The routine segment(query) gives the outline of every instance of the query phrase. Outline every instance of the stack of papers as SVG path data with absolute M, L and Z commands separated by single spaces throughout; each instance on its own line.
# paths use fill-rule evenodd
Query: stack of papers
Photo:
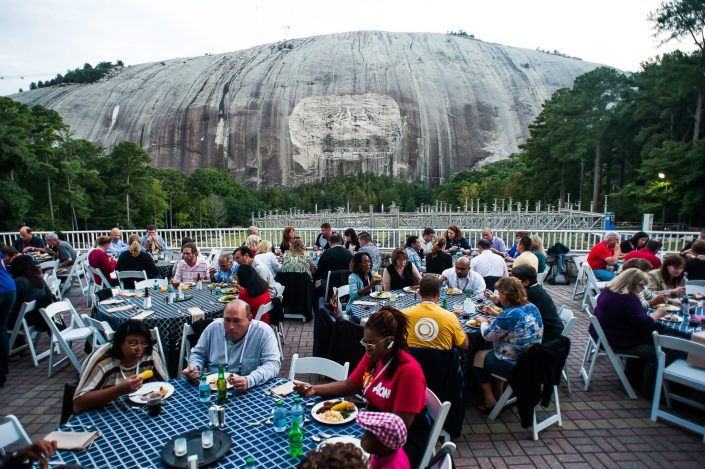
M 63 450 L 83 450 L 88 448 L 96 438 L 100 436 L 99 432 L 95 431 L 91 432 L 71 432 L 53 431 L 44 438 L 44 440 L 51 441 L 57 441 L 58 449 Z

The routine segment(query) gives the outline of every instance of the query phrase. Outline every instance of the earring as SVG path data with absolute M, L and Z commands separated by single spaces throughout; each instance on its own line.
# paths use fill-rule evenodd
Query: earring
M 393 340 L 388 344 L 387 348 L 390 349 L 392 348 L 394 344 L 394 340 Z

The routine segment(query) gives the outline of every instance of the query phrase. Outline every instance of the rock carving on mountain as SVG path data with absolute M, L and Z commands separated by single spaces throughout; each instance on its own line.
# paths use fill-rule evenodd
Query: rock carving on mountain
M 65 85 L 34 90 L 11 96 L 29 105 L 39 104 L 57 110 L 77 135 L 108 148 L 123 140 L 134 140 L 150 153 L 156 166 L 174 167 L 186 172 L 205 167 L 228 169 L 236 179 L 251 186 L 293 185 L 341 174 L 371 172 L 435 184 L 458 171 L 510 156 L 528 136 L 528 127 L 552 93 L 571 84 L 576 77 L 599 66 L 581 60 L 443 34 L 360 31 L 290 40 L 285 45 L 264 45 L 240 51 L 131 66 L 111 75 L 109 79 L 87 85 Z

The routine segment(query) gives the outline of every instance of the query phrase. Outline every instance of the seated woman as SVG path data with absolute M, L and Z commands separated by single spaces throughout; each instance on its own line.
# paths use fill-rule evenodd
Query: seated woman
M 164 381 L 168 379 L 167 367 L 161 360 L 159 353 L 154 350 L 150 332 L 143 321 L 131 319 L 119 326 L 115 332 L 112 342 L 105 344 L 92 353 L 89 357 L 74 396 L 73 409 L 75 414 L 86 411 L 100 408 L 123 395 L 137 391 L 143 385 L 143 380 L 139 373 L 148 370 L 153 370 L 153 381 Z
M 462 235 L 460 228 L 454 225 L 448 227 L 446 234 L 446 252 L 454 255 L 459 251 L 465 255 L 470 255 L 472 252 L 468 241 Z
M 672 298 L 683 296 L 685 293 L 685 270 L 686 262 L 684 258 L 679 255 L 674 254 L 665 258 L 660 269 L 650 271 L 648 275 L 649 277 L 649 283 L 648 288 L 656 294 L 664 294 Z M 680 304 L 678 300 L 674 300 L 674 304 Z
M 352 308 L 352 305 L 355 300 L 372 292 L 382 281 L 380 277 L 374 278 L 371 273 L 372 263 L 370 255 L 366 252 L 357 252 L 350 261 L 350 269 L 351 273 L 348 279 L 350 297 L 346 307 L 348 314 Z
M 643 307 L 646 310 L 660 304 L 666 303 L 669 300 L 670 296 L 665 294 L 661 294 L 657 295 L 646 287 L 640 292 L 639 297 Z M 624 263 L 621 268 L 621 272 L 625 271 L 632 268 L 640 270 L 647 274 L 652 270 L 652 266 L 650 262 L 644 259 L 638 258 L 632 258 Z
M 272 251 L 272 245 L 270 241 L 266 240 L 260 240 L 256 253 L 257 261 L 261 264 L 266 266 L 269 270 L 272 278 L 276 278 L 276 273 L 280 271 L 282 267 L 276 256 Z
M 344 231 L 345 243 L 345 248 L 349 250 L 353 253 L 359 251 L 360 245 L 356 232 L 353 228 L 349 228 Z
M 638 356 L 643 367 L 641 375 L 641 387 L 643 395 L 648 396 L 653 395 L 656 370 L 656 354 L 652 336 L 657 320 L 666 315 L 665 307 L 659 308 L 652 315 L 648 315 L 642 305 L 639 295 L 642 290 L 646 288 L 649 282 L 649 275 L 636 268 L 631 268 L 624 271 L 613 280 L 607 284 L 598 297 L 595 314 L 611 347 L 617 352 Z M 635 376 L 634 369 L 634 360 L 628 360 L 626 371 L 628 375 Z M 592 326 L 588 329 L 592 336 L 597 337 Z
M 408 330 L 408 319 L 401 311 L 387 305 L 370 316 L 364 327 L 364 337 L 361 343 L 367 352 L 347 380 L 311 386 L 305 383 L 297 383 L 296 391 L 307 397 L 314 396 L 330 397 L 335 396 L 348 396 L 360 392 L 368 402 L 368 410 L 394 413 L 402 419 L 409 432 L 404 449 L 413 468 L 418 466 L 427 440 L 430 427 L 425 415 L 426 398 L 425 400 L 426 382 L 421 366 L 408 352 L 407 338 Z
M 688 280 L 705 280 L 705 241 L 700 240 L 696 240 L 692 245 L 690 252 L 686 257 L 686 265 L 685 269 Z
M 648 234 L 642 231 L 639 231 L 630 238 L 620 243 L 620 249 L 623 254 L 626 254 L 632 251 L 641 249 L 645 246 L 649 239 Z
M 502 391 L 501 381 L 497 380 L 492 384 L 492 374 L 507 378 L 520 355 L 533 344 L 541 343 L 542 339 L 543 324 L 539 310 L 532 304 L 528 302 L 526 291 L 520 281 L 514 277 L 504 277 L 495 282 L 495 288 L 499 294 L 499 300 L 504 309 L 490 325 L 483 315 L 476 318 L 480 325 L 480 330 L 484 340 L 493 344 L 493 349 L 485 353 L 481 351 L 477 353 L 473 365 L 474 373 L 483 393 L 483 403 L 477 407 L 479 411 L 485 413 L 491 410 Z M 491 314 L 497 314 L 493 309 L 488 307 L 482 311 Z
M 243 264 L 239 268 L 237 274 L 239 283 L 242 288 L 239 294 L 239 299 L 245 302 L 250 306 L 250 310 L 253 318 L 256 318 L 259 307 L 268 303 L 271 301 L 267 283 L 263 280 L 252 266 Z M 269 324 L 269 312 L 266 312 L 260 320 L 265 323 Z
M 284 254 L 282 258 L 281 271 L 284 272 L 288 272 L 307 273 L 313 280 L 313 275 L 315 272 L 315 266 L 312 260 L 307 255 L 305 246 L 302 240 L 298 238 L 291 241 L 290 248 Z
M 149 279 L 160 278 L 159 272 L 151 255 L 142 250 L 140 236 L 136 235 L 131 235 L 128 240 L 129 249 L 121 253 L 117 261 L 116 271 L 145 271 Z M 124 279 L 123 283 L 127 289 L 134 289 L 135 279 Z
M 425 259 L 426 265 L 426 273 L 438 274 L 440 275 L 443 271 L 452 267 L 453 265 L 451 255 L 445 252 L 446 240 L 442 235 L 436 239 L 431 253 L 427 255 Z
M 546 260 L 546 253 L 543 244 L 542 239 L 537 235 L 531 235 L 530 238 L 532 242 L 531 248 L 531 252 L 536 256 L 539 262 L 539 267 L 537 273 L 541 273 L 545 270 L 547 265 Z
M 20 310 L 24 302 L 37 301 L 35 310 L 28 313 L 25 318 L 29 326 L 41 331 L 49 331 L 49 327 L 40 314 L 39 309 L 50 305 L 55 299 L 48 286 L 40 273 L 31 256 L 27 255 L 21 255 L 14 258 L 12 275 L 16 288 L 16 299 L 8 323 L 8 329 L 12 330 L 14 326 Z
M 386 267 L 383 273 L 382 283 L 384 291 L 396 290 L 401 289 L 407 286 L 413 286 L 420 282 L 421 276 L 418 270 L 413 264 L 408 262 L 408 255 L 405 248 L 401 247 L 394 250 L 391 256 L 391 264 Z
M 295 230 L 294 226 L 288 226 L 283 229 L 282 235 L 282 239 L 278 247 L 274 251 L 277 256 L 282 255 L 291 248 L 291 244 L 296 237 Z

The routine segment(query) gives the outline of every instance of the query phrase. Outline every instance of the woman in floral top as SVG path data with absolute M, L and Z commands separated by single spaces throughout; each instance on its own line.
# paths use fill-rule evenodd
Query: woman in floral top
M 488 412 L 495 404 L 502 391 L 503 383 L 499 380 L 492 380 L 492 374 L 507 377 L 515 365 L 519 356 L 533 344 L 541 343 L 543 331 L 543 323 L 538 309 L 528 301 L 526 292 L 521 282 L 513 277 L 503 277 L 494 285 L 499 294 L 499 300 L 504 309 L 499 315 L 490 307 L 484 308 L 483 313 L 497 316 L 491 324 L 485 317 L 476 318 L 480 322 L 482 336 L 487 341 L 493 343 L 493 350 L 486 354 L 483 361 L 474 360 L 474 373 L 483 393 L 484 404 L 477 407 L 482 412 Z
M 315 267 L 311 259 L 307 256 L 305 247 L 301 239 L 297 238 L 290 242 L 290 248 L 286 251 L 282 257 L 282 272 L 289 272 L 308 273 L 313 280 L 313 273 L 315 273 Z

